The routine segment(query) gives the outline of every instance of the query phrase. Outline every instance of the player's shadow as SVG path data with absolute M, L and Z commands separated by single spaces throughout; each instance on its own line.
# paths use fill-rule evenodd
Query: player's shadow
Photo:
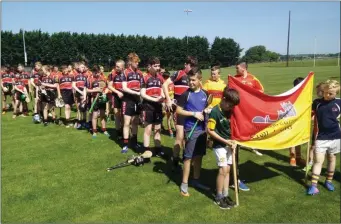
M 284 173 L 290 178 L 300 184 L 305 187 L 306 186 L 305 181 L 305 172 L 301 170 L 303 169 L 299 167 L 292 167 L 288 164 L 289 165 L 282 165 L 270 162 L 265 162 L 264 165 L 265 167 L 269 167 L 277 170 Z
M 167 177 L 168 181 L 164 184 L 175 183 L 178 187 L 179 190 L 182 182 L 182 171 L 173 171 L 172 168 L 172 163 L 171 159 L 166 161 L 157 161 L 152 164 L 154 165 L 153 170 L 154 172 L 163 174 Z M 196 188 L 197 191 L 203 194 L 209 198 L 214 199 L 214 195 L 212 189 L 214 189 L 215 179 L 217 170 L 208 170 L 202 169 L 201 171 L 201 175 L 200 182 L 206 186 L 210 187 L 210 190 L 208 191 Z M 193 174 L 192 172 L 193 168 L 191 168 L 190 178 L 191 176 L 192 178 Z M 190 192 L 194 190 L 195 189 L 191 189 L 191 185 L 189 185 L 190 189 L 189 190 Z
M 262 150 L 261 153 L 265 155 L 269 156 L 279 161 L 287 162 L 289 165 L 289 160 L 290 160 L 288 156 L 283 155 L 272 150 Z
M 305 186 L 304 180 L 305 178 L 305 171 L 302 171 L 303 167 L 290 167 L 289 162 L 289 157 L 286 156 L 276 152 L 268 150 L 266 150 L 260 151 L 265 155 L 271 156 L 279 161 L 287 162 L 288 164 L 288 165 L 281 165 L 273 163 L 264 163 L 264 165 L 272 166 L 274 168 L 280 171 L 284 172 L 290 177 L 295 180 L 299 183 Z M 341 183 L 341 175 L 340 171 L 335 171 L 333 179 Z M 325 175 L 326 171 L 327 173 L 327 168 L 323 168 L 321 172 L 321 175 Z M 311 172 L 309 172 L 308 176 L 308 180 L 310 180 Z M 302 181 L 303 178 L 303 183 Z
M 280 174 L 269 169 L 263 166 L 258 164 L 251 161 L 248 161 L 239 165 L 239 170 L 242 175 L 240 178 L 247 180 L 247 183 L 252 183 L 275 177 L 280 175 Z M 200 184 L 201 183 L 211 189 L 208 191 L 196 188 L 197 191 L 203 194 L 209 198 L 213 200 L 216 193 L 216 179 L 218 172 L 218 168 L 211 169 L 203 168 L 201 170 Z M 163 173 L 168 179 L 167 184 L 171 182 L 175 183 L 179 187 L 179 189 L 182 181 L 182 173 L 173 172 L 171 167 L 171 163 L 169 160 L 167 163 L 160 161 L 156 161 L 158 162 L 154 162 L 154 166 L 153 171 L 159 173 Z M 230 177 L 232 178 L 233 171 L 231 166 Z M 192 173 L 193 169 L 191 168 L 190 178 L 193 177 Z
M 115 142 L 118 146 L 122 148 L 123 147 L 122 142 L 124 140 L 119 140 L 117 137 L 117 132 L 115 128 L 107 128 L 107 131 L 110 135 L 109 139 Z
M 281 175 L 278 173 L 273 171 L 262 165 L 256 163 L 250 160 L 249 160 L 242 164 L 239 164 L 238 169 L 239 167 L 239 179 L 246 180 L 246 183 L 253 183 L 272 178 Z M 233 173 L 233 170 L 231 166 L 231 172 L 229 173 Z

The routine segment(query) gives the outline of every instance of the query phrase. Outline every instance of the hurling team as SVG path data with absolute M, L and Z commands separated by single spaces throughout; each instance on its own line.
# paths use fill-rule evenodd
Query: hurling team
M 6 114 L 11 106 L 13 110 L 13 120 L 20 116 L 28 116 L 29 105 L 33 105 L 33 122 L 38 123 L 42 122 L 44 126 L 54 123 L 79 129 L 88 129 L 94 138 L 100 133 L 110 137 L 107 127 L 110 115 L 115 122 L 115 139 L 122 144 L 121 153 L 127 153 L 130 148 L 140 152 L 151 151 L 154 156 L 165 157 L 161 143 L 161 129 L 166 130 L 171 137 L 175 136 L 175 140 L 171 160 L 173 170 L 182 172 L 182 182 L 180 188 L 181 196 L 189 196 L 189 185 L 206 190 L 210 189 L 199 182 L 202 159 L 208 147 L 213 149 L 218 168 L 215 203 L 222 209 L 230 209 L 236 204 L 229 196 L 229 187 L 234 187 L 233 178 L 229 177 L 232 163 L 232 153 L 236 148 L 236 142 L 231 140 L 230 117 L 234 107 L 240 103 L 239 93 L 235 90 L 227 87 L 225 81 L 220 78 L 220 66 L 212 66 L 210 79 L 202 83 L 202 73 L 195 57 L 188 56 L 184 64 L 184 69 L 177 71 L 173 74 L 161 67 L 159 58 L 155 57 L 150 58 L 147 64 L 147 72 L 142 72 L 138 67 L 141 58 L 135 53 L 130 53 L 125 60 L 116 60 L 114 69 L 105 77 L 103 66 L 94 65 L 90 72 L 85 62 L 77 62 L 72 65 L 59 67 L 46 65 L 36 62 L 31 74 L 24 71 L 24 66 L 19 64 L 17 68 L 1 67 L 2 114 Z M 335 140 L 341 140 L 341 133 L 337 118 L 340 113 L 340 99 L 336 98 L 340 88 L 339 83 L 333 79 L 319 84 L 317 91 L 319 95 L 312 106 L 315 117 L 315 125 L 319 130 L 315 131 L 308 169 L 312 169 L 312 184 L 308 190 L 308 194 L 318 194 L 317 181 L 320 175 L 325 153 L 328 152 L 328 173 L 325 185 L 329 190 L 334 190 L 332 183 L 335 167 L 335 154 L 340 152 L 340 143 L 336 145 Z M 244 84 L 262 92 L 264 88 L 258 79 L 247 71 L 247 65 L 244 61 L 236 64 L 236 78 Z M 290 164 L 296 167 L 296 163 L 305 164 L 304 160 L 300 158 L 300 147 L 293 147 L 290 151 Z M 138 144 L 137 135 L 139 126 L 144 126 L 143 145 Z M 245 191 L 250 190 L 243 181 L 238 180 L 239 189 Z M 77 112 L 75 119 L 71 120 L 71 111 L 75 104 Z M 295 86 L 304 78 L 299 78 L 294 81 Z M 257 149 L 250 149 L 258 155 L 262 155 Z M 151 135 L 154 140 L 154 148 L 150 143 Z M 166 128 L 163 127 L 163 118 L 166 118 Z M 193 168 L 193 177 L 189 178 L 191 168 Z M 63 106 L 65 115 L 60 114 Z M 100 130 L 97 126 L 100 119 Z M 335 105 L 339 108 L 335 112 Z M 10 105 L 5 103 L 12 101 Z

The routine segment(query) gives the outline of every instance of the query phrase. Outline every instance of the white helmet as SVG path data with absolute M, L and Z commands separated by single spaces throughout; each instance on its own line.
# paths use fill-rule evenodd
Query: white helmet
M 62 98 L 57 98 L 56 100 L 55 98 L 55 103 L 56 107 L 58 107 L 59 108 L 64 107 L 65 104 Z
M 34 121 L 32 122 L 36 124 L 41 123 L 41 118 L 39 114 L 35 114 L 37 115 L 34 115 L 32 120 Z

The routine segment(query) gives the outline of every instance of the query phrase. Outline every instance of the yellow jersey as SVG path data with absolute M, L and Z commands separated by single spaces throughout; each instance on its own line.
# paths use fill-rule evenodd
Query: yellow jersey
M 223 91 L 226 86 L 226 84 L 223 80 L 219 79 L 218 81 L 213 81 L 210 79 L 206 81 L 203 86 L 203 89 L 207 91 L 209 95 L 212 95 L 213 97 L 212 103 L 208 106 L 212 108 L 220 103 L 223 95 Z

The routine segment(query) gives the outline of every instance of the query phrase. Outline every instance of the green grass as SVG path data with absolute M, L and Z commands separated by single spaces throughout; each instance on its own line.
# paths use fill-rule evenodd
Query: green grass
M 223 211 L 213 204 L 210 194 L 206 194 L 190 188 L 191 197 L 187 198 L 180 197 L 179 191 L 180 175 L 171 174 L 169 167 L 163 159 L 153 158 L 151 163 L 141 167 L 127 167 L 109 172 L 104 171 L 108 167 L 125 160 L 127 156 L 120 153 L 120 147 L 112 140 L 100 134 L 96 140 L 92 140 L 91 135 L 86 132 L 54 125 L 46 126 L 32 124 L 31 117 L 12 119 L 10 112 L 2 116 L 2 190 L 2 209 L 1 223 L 49 223 L 66 222 L 85 223 L 124 222 L 145 223 L 149 222 L 180 223 L 189 222 L 194 223 L 201 222 L 219 223 L 234 222 L 271 223 L 277 222 L 332 223 L 340 223 L 340 157 L 338 153 L 335 180 L 336 192 L 329 192 L 321 186 L 319 196 L 305 196 L 305 188 L 303 184 L 304 172 L 297 168 L 290 167 L 288 163 L 288 150 L 264 151 L 264 155 L 260 157 L 246 150 L 240 151 L 240 165 L 241 179 L 247 179 L 251 192 L 240 192 L 240 207 L 227 211 Z M 276 68 L 251 66 L 249 71 L 259 78 L 268 94 L 279 94 L 292 87 L 292 81 L 299 76 L 305 77 L 311 69 L 316 72 L 315 83 L 332 77 L 340 79 L 340 70 L 337 66 Z M 214 155 L 209 148 L 203 161 L 202 178 L 204 183 L 214 188 L 217 169 Z M 172 147 L 174 140 L 163 134 L 162 141 L 168 152 Z M 222 69 L 222 78 L 226 80 L 228 74 L 234 74 L 234 68 Z M 142 128 L 139 132 L 139 141 L 142 142 Z M 205 80 L 210 72 L 204 71 Z M 109 122 L 109 128 L 113 129 L 113 122 Z M 301 154 L 306 155 L 305 145 Z M 234 192 L 231 188 L 230 193 L 234 198 Z M 320 177 L 321 183 L 326 178 Z M 134 154 L 130 150 L 129 155 Z
M 303 60 L 289 61 L 289 67 L 313 67 L 314 65 L 314 60 L 312 59 L 305 59 Z M 316 67 L 325 66 L 337 66 L 338 64 L 338 59 L 336 58 L 327 58 L 323 59 L 316 59 L 315 61 L 315 65 Z M 253 64 L 249 64 L 250 68 L 255 67 L 286 67 L 286 61 L 281 61 L 283 62 L 269 62 Z

